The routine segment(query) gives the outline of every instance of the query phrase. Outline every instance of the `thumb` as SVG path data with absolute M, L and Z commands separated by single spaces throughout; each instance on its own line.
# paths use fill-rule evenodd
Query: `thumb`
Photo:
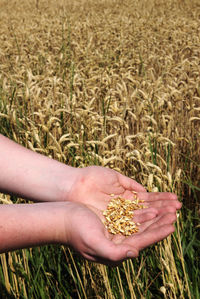
M 146 189 L 140 184 L 134 180 L 126 176 L 119 173 L 118 174 L 119 181 L 123 187 L 131 191 L 133 190 L 137 192 L 146 192 Z
M 135 248 L 134 247 L 127 244 L 119 243 L 117 244 L 113 242 L 113 241 L 106 238 L 104 234 L 104 238 L 101 238 L 98 243 L 98 246 L 95 246 L 95 255 L 102 259 L 107 260 L 111 262 L 118 262 L 128 258 L 134 258 L 138 257 L 139 253 L 139 251 Z

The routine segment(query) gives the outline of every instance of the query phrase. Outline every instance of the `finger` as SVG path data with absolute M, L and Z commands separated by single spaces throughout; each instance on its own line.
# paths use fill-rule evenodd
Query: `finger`
M 153 208 L 157 211 L 158 215 L 160 215 L 170 213 L 176 213 L 176 209 L 177 210 L 174 206 L 162 206 L 164 207 L 159 207 Z
M 112 262 L 117 262 L 122 261 L 127 258 L 127 254 L 131 251 L 132 253 L 132 257 L 136 257 L 138 256 L 138 252 L 135 248 L 135 246 L 132 246 L 121 244 L 122 243 L 118 244 L 114 243 L 113 242 L 109 240 L 107 241 L 111 244 L 106 243 L 108 244 L 105 243 L 98 247 L 98 251 L 97 252 L 98 256 L 104 259 L 108 260 Z
M 138 192 L 146 192 L 146 189 L 140 184 L 134 180 L 130 178 L 119 173 L 116 174 L 118 174 L 118 178 L 121 185 L 126 189 L 132 191 L 132 190 Z
M 137 257 L 139 253 L 137 249 L 133 246 L 129 246 L 128 244 L 124 244 L 120 243 L 117 244 L 105 237 L 105 233 L 102 232 L 104 231 L 98 231 L 98 232 L 95 237 L 91 240 L 89 240 L 90 248 L 90 250 L 85 253 L 89 256 L 91 256 L 98 262 L 102 262 L 105 264 L 119 263 L 128 257 L 128 252 L 130 256 L 130 251 L 132 255 L 132 257 Z
M 175 223 L 177 219 L 176 214 L 174 213 L 168 213 L 168 214 L 158 217 L 158 219 L 154 221 L 152 219 L 152 224 L 149 225 L 147 229 L 149 230 L 150 229 L 155 229 L 160 227 L 161 226 Z
M 149 201 L 142 203 L 147 207 L 158 208 L 169 207 L 174 208 L 176 210 L 180 209 L 182 205 L 181 203 L 175 200 L 158 200 L 154 201 L 150 201 L 149 203 Z
M 156 208 L 149 207 L 151 208 L 147 208 L 134 210 L 134 215 L 140 215 L 144 213 L 154 213 L 158 215 L 159 213 L 158 214 L 158 209 Z
M 130 258 L 134 258 L 138 257 L 139 253 L 139 251 L 137 250 L 132 246 L 127 245 L 129 246 L 122 244 L 124 245 L 115 245 L 119 247 L 123 247 L 128 248 L 125 250 L 125 254 L 121 255 L 121 256 L 114 254 L 113 255 L 109 257 L 108 256 L 102 257 L 104 256 L 99 256 L 87 254 L 83 254 L 84 257 L 89 260 L 94 262 L 102 264 L 111 266 L 113 267 L 120 266 L 122 262 Z M 129 249 L 128 251 L 126 250 Z
M 166 213 L 168 214 L 161 215 L 154 218 L 148 221 L 147 221 L 140 226 L 139 231 L 141 233 L 145 231 L 146 230 L 157 228 L 161 227 L 160 226 L 172 224 L 176 221 L 177 218 L 175 213 Z
M 144 212 L 139 214 L 135 214 L 133 218 L 133 221 L 136 223 L 140 223 L 140 224 L 148 221 L 153 219 L 158 215 L 156 211 L 154 212 L 149 211 L 145 213 Z M 149 210 L 151 210 L 150 208 Z
M 172 201 L 177 201 L 177 195 L 173 193 L 167 192 L 140 192 L 142 193 L 138 193 L 138 195 L 139 199 L 150 202 L 153 201 L 161 201 L 159 200 L 163 201 L 165 200 Z
M 176 208 L 172 206 L 156 207 L 151 207 L 151 205 L 149 205 L 148 209 L 147 207 L 143 209 L 136 210 L 134 211 L 134 215 L 139 215 L 144 213 L 151 212 L 161 216 L 163 214 L 172 213 L 176 213 Z
M 97 256 L 93 256 L 88 254 L 83 254 L 83 257 L 93 262 L 102 264 L 113 267 L 120 266 L 122 262 L 128 259 L 129 258 L 134 258 L 137 256 L 133 255 L 132 254 L 132 250 L 131 252 L 129 251 L 124 259 L 115 261 L 111 261 L 110 259 L 105 259 L 101 257 Z
M 148 230 L 140 234 L 134 235 L 131 239 L 131 237 L 126 239 L 124 242 L 125 243 L 130 245 L 133 244 L 139 251 L 149 246 L 162 240 L 167 237 L 172 233 L 175 231 L 174 226 L 171 224 L 166 224 L 150 230 Z

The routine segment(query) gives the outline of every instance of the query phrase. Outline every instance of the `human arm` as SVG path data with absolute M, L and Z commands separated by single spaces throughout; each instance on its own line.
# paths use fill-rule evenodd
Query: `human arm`
M 155 213 L 141 210 L 135 215 L 134 220 L 136 222 L 140 221 L 141 224 L 139 233 L 130 237 L 118 236 L 113 236 L 108 233 L 98 216 L 84 205 L 70 202 L 55 202 L 53 203 L 19 204 L 4 205 L 0 205 L 0 253 L 18 249 L 41 245 L 54 244 L 61 244 L 71 246 L 85 258 L 92 261 L 110 265 L 115 265 L 128 258 L 133 258 L 138 256 L 140 250 L 152 244 L 161 240 L 174 231 L 173 223 L 177 217 L 172 212 L 162 216 L 155 217 Z
M 0 253 L 1 253 L 17 249 L 25 248 L 42 245 L 49 244 L 55 244 L 62 240 L 64 227 L 64 221 L 63 216 L 65 209 L 66 204 L 60 203 L 39 203 L 35 204 L 0 204 Z
M 0 192 L 17 195 L 23 198 L 35 201 L 62 201 L 63 189 L 67 192 L 69 191 L 75 179 L 76 168 L 71 167 L 45 156 L 32 151 L 22 146 L 0 134 L 0 165 L 1 169 L 0 174 Z

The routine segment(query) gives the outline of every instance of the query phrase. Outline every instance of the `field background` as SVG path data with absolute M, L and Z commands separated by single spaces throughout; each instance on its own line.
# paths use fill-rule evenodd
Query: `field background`
M 76 167 L 82 167 L 94 164 L 112 168 L 135 179 L 146 187 L 148 191 L 171 191 L 176 193 L 183 204 L 176 227 L 176 231 L 171 237 L 141 253 L 139 258 L 125 262 L 118 269 L 92 264 L 84 260 L 71 250 L 61 246 L 47 246 L 0 255 L 0 290 L 1 298 L 157 298 L 200 298 L 200 223 L 200 77 L 200 2 L 196 0 L 175 0 L 171 1 L 153 0 L 83 0 L 65 1 L 41 0 L 8 1 L 0 0 L 0 133 L 35 151 Z M 0 194 L 1 204 L 21 203 L 22 199 Z

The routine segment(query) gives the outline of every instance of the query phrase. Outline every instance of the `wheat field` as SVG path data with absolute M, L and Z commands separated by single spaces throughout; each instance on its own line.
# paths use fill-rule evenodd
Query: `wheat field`
M 38 0 L 11 1 L 0 0 L 0 133 L 12 139 L 30 149 L 76 167 L 82 167 L 94 164 L 112 168 L 136 180 L 145 186 L 148 191 L 171 191 L 176 193 L 183 204 L 173 236 L 145 251 L 136 260 L 124 262 L 122 266 L 114 269 L 105 266 L 95 265 L 83 260 L 68 248 L 49 246 L 27 250 L 23 250 L 1 255 L 0 276 L 0 288 L 3 298 L 196 298 L 200 298 L 200 243 L 199 239 L 200 193 L 200 4 L 198 0 L 148 0 L 93 0 L 56 1 Z M 21 203 L 22 199 L 0 194 L 1 204 Z

